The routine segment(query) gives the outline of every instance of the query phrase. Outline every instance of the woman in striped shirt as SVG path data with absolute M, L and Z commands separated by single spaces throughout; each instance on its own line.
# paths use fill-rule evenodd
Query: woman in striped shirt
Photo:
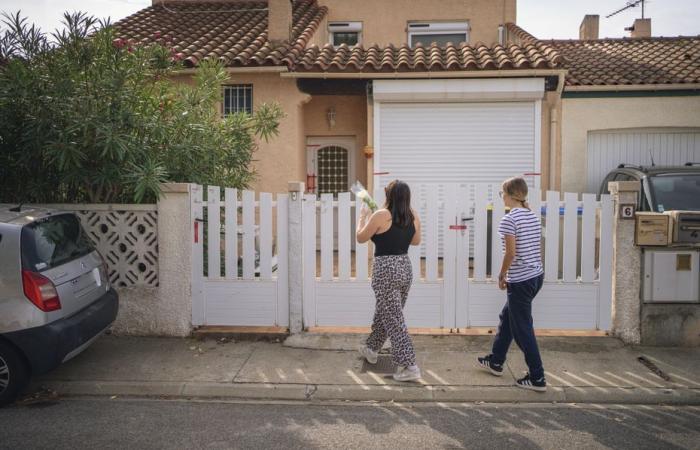
M 499 317 L 500 321 L 493 345 L 491 354 L 478 358 L 479 364 L 496 376 L 502 376 L 505 359 L 510 344 L 514 340 L 523 352 L 529 371 L 524 377 L 515 381 L 519 387 L 540 392 L 546 391 L 546 383 L 543 366 L 534 332 L 532 314 L 532 301 L 543 286 L 543 267 L 541 257 L 541 221 L 530 209 L 526 201 L 528 190 L 526 182 L 521 178 L 511 178 L 504 182 L 500 194 L 510 212 L 504 216 L 499 225 L 499 232 L 504 246 L 504 256 L 498 280 L 499 288 L 507 291 L 507 301 Z

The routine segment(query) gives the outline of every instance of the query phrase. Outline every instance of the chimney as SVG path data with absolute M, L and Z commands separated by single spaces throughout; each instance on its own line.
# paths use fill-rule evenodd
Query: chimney
M 651 18 L 646 18 L 642 19 L 635 19 L 633 26 L 625 29 L 631 32 L 631 38 L 647 38 L 652 36 L 651 31 Z
M 283 41 L 288 41 L 291 39 L 292 19 L 292 0 L 268 0 L 268 39 L 273 43 L 279 43 Z
M 595 40 L 599 38 L 599 15 L 585 15 L 579 29 L 579 39 L 584 40 Z

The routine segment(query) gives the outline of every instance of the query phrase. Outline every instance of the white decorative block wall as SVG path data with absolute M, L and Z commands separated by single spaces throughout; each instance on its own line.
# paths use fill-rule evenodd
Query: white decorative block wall
M 135 286 L 147 286 L 154 287 L 158 286 L 158 251 L 157 228 L 157 213 L 155 205 L 87 205 L 75 205 L 77 214 L 90 237 L 106 261 L 109 268 L 111 282 L 116 288 Z

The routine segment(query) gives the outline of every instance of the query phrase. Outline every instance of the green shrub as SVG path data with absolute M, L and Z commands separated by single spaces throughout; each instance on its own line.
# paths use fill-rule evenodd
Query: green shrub
M 187 182 L 245 188 L 254 179 L 251 162 L 258 138 L 267 140 L 276 135 L 283 113 L 276 104 L 262 105 L 251 115 L 242 113 L 221 117 L 219 106 L 222 94 L 221 87 L 228 77 L 224 67 L 216 61 L 203 61 L 190 83 L 173 81 L 181 67 L 182 54 L 173 52 L 170 43 L 155 34 L 146 44 L 120 39 L 112 25 L 81 13 L 65 14 L 65 30 L 47 35 L 17 15 L 5 15 L 0 30 L 0 202 L 88 202 L 93 203 L 152 202 L 159 196 L 162 181 Z

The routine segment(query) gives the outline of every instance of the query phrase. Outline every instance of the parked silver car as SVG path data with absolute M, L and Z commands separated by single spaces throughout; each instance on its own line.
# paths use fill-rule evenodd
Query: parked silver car
M 110 285 L 105 263 L 84 231 L 77 216 L 71 213 L 24 207 L 15 207 L 0 204 L 0 405 L 12 402 L 28 383 L 30 376 L 45 373 L 78 354 L 88 346 L 115 321 L 118 310 L 118 295 Z

